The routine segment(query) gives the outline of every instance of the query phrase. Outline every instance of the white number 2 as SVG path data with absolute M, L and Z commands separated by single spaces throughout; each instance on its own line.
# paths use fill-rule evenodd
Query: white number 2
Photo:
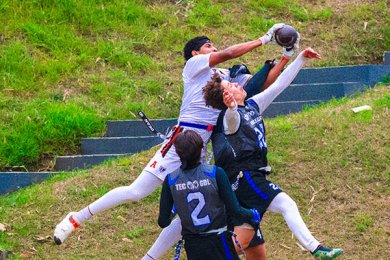
M 205 205 L 205 201 L 204 196 L 201 192 L 196 192 L 192 193 L 189 193 L 187 196 L 187 203 L 189 203 L 193 200 L 198 200 L 198 203 L 192 212 L 191 215 L 192 220 L 194 225 L 197 226 L 208 224 L 210 223 L 210 219 L 208 215 L 205 216 L 201 218 L 198 218 L 199 215 L 201 211 Z

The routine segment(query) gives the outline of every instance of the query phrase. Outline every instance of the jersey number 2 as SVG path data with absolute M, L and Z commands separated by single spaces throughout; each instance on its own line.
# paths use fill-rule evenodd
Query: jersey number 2
M 193 200 L 198 200 L 198 203 L 194 209 L 191 214 L 191 216 L 194 226 L 197 226 L 209 224 L 211 222 L 209 216 L 207 215 L 201 218 L 198 217 L 205 205 L 205 201 L 204 196 L 201 192 L 195 192 L 193 193 L 189 193 L 187 196 L 187 203 L 189 203 Z

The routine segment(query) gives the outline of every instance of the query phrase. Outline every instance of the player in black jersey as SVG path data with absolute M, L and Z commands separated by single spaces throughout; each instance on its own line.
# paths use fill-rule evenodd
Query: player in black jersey
M 182 163 L 180 168 L 166 177 L 163 183 L 160 202 L 160 211 L 158 220 L 158 224 L 163 228 L 169 225 L 173 217 L 172 210 L 173 204 L 179 216 L 182 224 L 182 235 L 185 242 L 184 246 L 187 253 L 188 259 L 239 259 L 234 247 L 232 239 L 232 235 L 227 229 L 227 225 L 226 214 L 230 215 L 256 226 L 258 226 L 260 220 L 260 216 L 256 209 L 251 210 L 240 207 L 236 197 L 230 186 L 229 181 L 223 169 L 215 166 L 201 164 L 200 159 L 203 146 L 202 138 L 195 132 L 190 129 L 179 134 L 174 141 L 174 145 Z
M 223 167 L 226 171 L 241 205 L 245 207 L 256 207 L 262 216 L 267 209 L 273 212 L 282 214 L 289 227 L 302 244 L 316 257 L 323 259 L 332 259 L 342 253 L 342 249 L 325 248 L 315 239 L 307 228 L 300 215 L 295 202 L 275 184 L 266 179 L 269 169 L 267 161 L 267 147 L 264 123 L 261 115 L 269 105 L 293 80 L 308 58 L 320 58 L 319 54 L 309 48 L 300 54 L 294 62 L 289 66 L 269 88 L 245 101 L 247 95 L 244 89 L 237 84 L 221 80 L 218 76 L 214 76 L 204 89 L 206 104 L 222 110 L 212 141 L 216 165 Z M 249 241 L 241 241 L 246 247 Z

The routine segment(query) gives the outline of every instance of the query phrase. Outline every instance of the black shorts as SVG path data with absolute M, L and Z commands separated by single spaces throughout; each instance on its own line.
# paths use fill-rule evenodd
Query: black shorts
M 248 248 L 257 246 L 258 245 L 264 244 L 265 242 L 264 237 L 263 239 L 263 235 L 261 231 L 260 226 L 259 226 L 255 232 L 255 233 L 249 245 L 248 244 Z
M 262 217 L 266 211 L 272 201 L 279 193 L 283 192 L 279 187 L 270 181 L 268 181 L 263 173 L 258 171 L 244 171 L 243 177 L 240 179 L 239 183 L 238 188 L 235 192 L 239 201 L 240 205 L 244 207 L 249 209 L 256 208 L 261 216 Z
M 187 237 L 184 238 L 185 241 L 184 246 L 189 260 L 203 260 L 207 259 L 224 260 L 226 259 L 239 260 L 239 258 L 235 250 L 234 245 L 232 239 L 232 235 L 228 230 L 223 233 L 218 235 L 217 234 L 203 235 Z
M 256 208 L 261 216 L 261 219 L 272 201 L 279 193 L 283 192 L 279 187 L 270 181 L 267 180 L 264 173 L 255 171 L 251 172 L 245 171 L 242 177 L 239 182 L 238 188 L 235 192 L 241 206 L 249 209 Z M 253 247 L 265 243 L 260 227 L 258 227 L 253 238 L 250 243 L 249 247 Z M 243 222 L 237 219 L 233 219 L 233 225 L 236 226 L 243 224 Z

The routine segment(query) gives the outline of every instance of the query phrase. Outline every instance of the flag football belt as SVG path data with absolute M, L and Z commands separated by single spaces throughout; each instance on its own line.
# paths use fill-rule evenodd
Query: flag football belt
M 172 133 L 170 137 L 168 138 L 170 139 L 165 145 L 162 149 L 161 151 L 162 157 L 166 157 L 165 156 L 173 144 L 174 139 L 178 136 L 177 135 L 183 131 L 183 127 L 179 126 L 174 126 L 172 129 Z
M 227 226 L 222 227 L 217 229 L 210 230 L 205 232 L 201 232 L 201 234 L 214 234 L 214 233 L 218 235 L 226 231 L 227 231 Z
M 212 125 L 205 125 L 193 123 L 185 122 L 179 122 L 179 126 L 189 127 L 194 128 L 201 129 L 209 131 L 209 132 L 213 130 L 214 126 Z

